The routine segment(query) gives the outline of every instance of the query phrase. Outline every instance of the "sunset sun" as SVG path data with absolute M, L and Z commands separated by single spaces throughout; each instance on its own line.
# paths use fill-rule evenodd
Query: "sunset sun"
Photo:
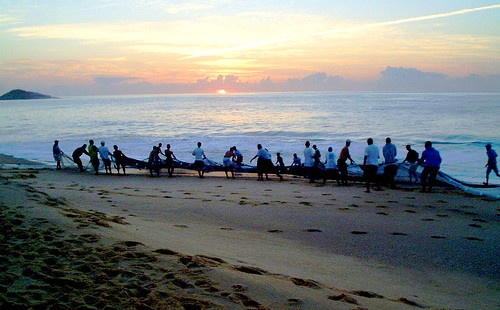
M 216 93 L 221 94 L 226 94 L 226 90 L 222 89 L 220 89 L 216 91 L 218 92 Z

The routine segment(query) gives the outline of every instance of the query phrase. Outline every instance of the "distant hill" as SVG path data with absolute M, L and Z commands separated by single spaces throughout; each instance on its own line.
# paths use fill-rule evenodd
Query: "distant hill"
M 38 99 L 58 99 L 55 97 L 34 92 L 31 92 L 19 89 L 15 89 L 8 92 L 1 96 L 0 95 L 0 100 L 19 100 Z

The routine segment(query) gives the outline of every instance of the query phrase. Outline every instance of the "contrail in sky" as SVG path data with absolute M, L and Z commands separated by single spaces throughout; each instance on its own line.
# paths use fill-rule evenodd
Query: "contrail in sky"
M 207 51 L 203 51 L 192 53 L 191 55 L 180 58 L 179 60 L 191 59 L 206 56 L 217 55 L 225 52 L 245 50 L 262 46 L 275 44 L 285 42 L 327 35 L 327 34 L 338 33 L 361 30 L 363 29 L 408 23 L 443 18 L 453 16 L 466 14 L 485 10 L 498 9 L 500 8 L 500 4 L 460 10 L 444 13 L 443 13 L 400 19 L 392 21 L 381 22 L 339 29 L 334 29 L 297 37 L 291 37 L 278 39 L 274 40 L 257 42 L 215 50 Z

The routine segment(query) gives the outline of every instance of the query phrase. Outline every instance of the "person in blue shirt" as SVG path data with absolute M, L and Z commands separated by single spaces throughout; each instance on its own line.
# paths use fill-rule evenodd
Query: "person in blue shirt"
M 432 147 L 432 141 L 425 141 L 425 149 L 422 153 L 421 159 L 420 160 L 420 164 L 424 166 L 424 168 L 421 174 L 422 192 L 431 192 L 433 186 L 435 182 L 437 174 L 440 168 L 440 165 L 442 161 L 439 151 Z M 428 176 L 429 177 L 428 184 L 427 181 Z

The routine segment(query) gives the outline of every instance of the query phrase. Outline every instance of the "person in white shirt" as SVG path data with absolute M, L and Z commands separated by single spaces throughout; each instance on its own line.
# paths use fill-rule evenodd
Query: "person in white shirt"
M 327 154 L 326 152 L 325 171 L 323 180 L 323 184 L 325 184 L 328 178 L 329 179 L 336 179 L 339 186 L 341 185 L 340 180 L 338 174 L 338 169 L 335 161 L 335 157 L 332 146 L 331 148 L 329 146 Z
M 200 178 L 204 178 L 204 159 L 206 159 L 206 157 L 202 148 L 201 147 L 202 143 L 198 141 L 197 146 L 198 147 L 193 150 L 192 155 L 196 157 L 195 158 L 194 166 L 198 172 Z
M 386 137 L 386 143 L 383 148 L 383 155 L 385 160 L 384 173 L 389 188 L 396 188 L 395 181 L 395 176 L 397 175 L 397 171 L 398 167 L 396 163 L 397 161 L 396 157 L 397 155 L 397 150 L 395 145 L 391 143 L 391 137 Z
M 268 174 L 270 170 L 271 170 L 273 166 L 272 162 L 271 155 L 265 148 L 263 148 L 261 144 L 258 144 L 257 147 L 258 151 L 256 155 L 249 161 L 251 162 L 257 158 L 257 168 L 258 178 L 259 182 L 264 180 L 263 176 L 266 175 L 266 180 L 269 180 Z
M 305 148 L 303 153 L 304 155 L 304 177 L 309 178 L 311 183 L 314 182 L 313 178 L 314 160 L 314 156 L 315 152 L 314 151 L 310 146 L 310 142 L 306 140 L 305 144 Z
M 101 141 L 101 146 L 98 147 L 98 151 L 103 162 L 104 163 L 105 171 L 106 174 L 112 174 L 111 165 L 111 161 L 109 157 L 109 155 L 112 155 L 109 151 L 108 147 L 105 146 L 105 142 L 103 141 Z
M 365 149 L 364 160 L 363 164 L 364 168 L 364 174 L 366 185 L 366 192 L 370 194 L 370 181 L 375 181 L 378 188 L 380 188 L 378 182 L 376 181 L 378 168 L 378 161 L 380 157 L 380 153 L 378 147 L 373 144 L 373 139 L 368 137 L 367 142 L 368 145 Z

